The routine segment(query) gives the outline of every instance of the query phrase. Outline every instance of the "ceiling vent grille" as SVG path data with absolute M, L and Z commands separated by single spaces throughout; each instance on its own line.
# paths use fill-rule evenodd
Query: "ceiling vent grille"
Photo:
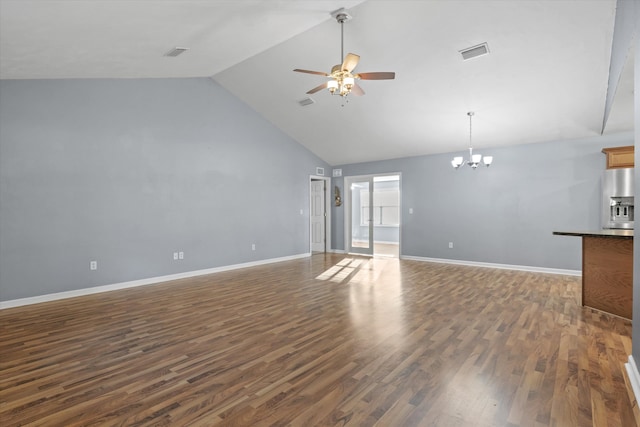
M 312 98 L 308 97 L 303 99 L 298 102 L 300 106 L 304 107 L 315 103 L 315 102 Z
M 185 52 L 190 49 L 188 48 L 180 47 L 175 47 L 163 55 L 169 57 L 176 57 Z
M 481 44 L 464 49 L 459 51 L 462 56 L 463 60 L 469 60 L 469 59 L 488 54 L 489 50 L 487 43 L 486 42 Z

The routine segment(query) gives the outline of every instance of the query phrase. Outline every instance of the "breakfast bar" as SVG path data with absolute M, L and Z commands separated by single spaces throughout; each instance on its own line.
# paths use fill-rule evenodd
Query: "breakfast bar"
M 553 231 L 554 235 L 582 237 L 582 305 L 613 314 L 628 319 L 632 319 L 633 271 L 633 230 L 611 229 L 603 229 L 595 231 Z

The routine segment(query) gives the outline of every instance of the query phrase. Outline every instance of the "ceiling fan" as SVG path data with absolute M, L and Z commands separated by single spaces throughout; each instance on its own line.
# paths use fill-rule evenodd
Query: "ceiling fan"
M 344 53 L 344 22 L 352 18 L 344 9 L 340 9 L 332 14 L 341 26 L 341 58 L 342 63 L 333 66 L 330 73 L 300 69 L 294 69 L 293 71 L 297 72 L 320 75 L 328 77 L 328 81 L 306 92 L 308 94 L 312 94 L 326 88 L 333 95 L 337 94 L 344 97 L 350 94 L 357 96 L 365 95 L 363 89 L 356 83 L 356 79 L 365 80 L 383 80 L 395 78 L 395 72 L 366 72 L 353 74 L 352 72 L 359 62 L 360 56 L 352 53 L 348 53 L 345 58 Z

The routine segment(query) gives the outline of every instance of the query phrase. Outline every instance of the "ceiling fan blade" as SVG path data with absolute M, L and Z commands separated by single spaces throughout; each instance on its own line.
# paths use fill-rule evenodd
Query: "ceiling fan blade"
M 324 72 L 315 71 L 300 69 L 295 69 L 292 71 L 297 72 L 312 74 L 326 76 L 324 77 L 329 76 L 329 74 Z
M 342 71 L 346 71 L 351 72 L 357 65 L 359 61 L 360 57 L 360 56 L 352 53 L 348 53 L 345 58 L 342 65 Z
M 377 80 L 394 79 L 395 77 L 395 72 L 368 72 L 363 73 L 359 73 L 354 76 L 357 78 L 359 78 L 363 80 Z
M 308 94 L 312 94 L 317 92 L 323 89 L 327 88 L 328 82 L 326 82 L 306 92 Z
M 354 95 L 355 96 L 361 96 L 365 94 L 365 93 L 362 88 L 358 85 L 354 83 L 354 84 L 352 87 L 350 94 Z

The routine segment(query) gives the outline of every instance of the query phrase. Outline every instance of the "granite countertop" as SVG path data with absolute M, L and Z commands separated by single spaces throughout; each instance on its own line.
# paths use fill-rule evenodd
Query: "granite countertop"
M 624 229 L 600 229 L 602 230 L 588 231 L 554 231 L 553 234 L 555 235 L 574 236 L 585 237 L 583 236 L 594 237 L 606 237 L 613 238 L 632 239 L 634 235 L 634 230 Z

